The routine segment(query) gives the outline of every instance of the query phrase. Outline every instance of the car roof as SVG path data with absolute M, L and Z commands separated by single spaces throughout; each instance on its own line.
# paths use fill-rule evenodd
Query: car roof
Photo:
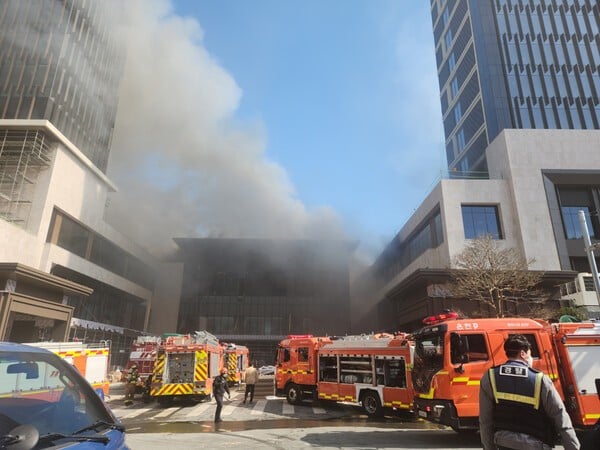
M 45 349 L 37 347 L 27 345 L 23 344 L 8 342 L 0 342 L 0 351 L 5 352 L 18 352 L 41 353 L 45 354 L 49 353 L 53 353 Z

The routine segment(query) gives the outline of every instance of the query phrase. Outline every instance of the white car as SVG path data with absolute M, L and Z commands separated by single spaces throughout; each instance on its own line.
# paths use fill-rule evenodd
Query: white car
M 274 375 L 275 371 L 275 366 L 270 365 L 268 366 L 261 366 L 258 370 L 259 375 Z

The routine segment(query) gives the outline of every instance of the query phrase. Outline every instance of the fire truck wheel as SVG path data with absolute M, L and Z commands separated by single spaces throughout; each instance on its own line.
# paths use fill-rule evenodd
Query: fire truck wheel
M 363 396 L 361 402 L 363 408 L 369 417 L 379 417 L 383 415 L 383 410 L 378 396 L 375 392 L 367 391 Z
M 288 403 L 293 405 L 301 402 L 301 392 L 299 388 L 296 384 L 291 383 L 287 386 L 286 391 L 286 396 Z

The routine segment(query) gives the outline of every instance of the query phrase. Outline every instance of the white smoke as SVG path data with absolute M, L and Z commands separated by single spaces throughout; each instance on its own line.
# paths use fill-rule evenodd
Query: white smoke
M 173 247 L 172 237 L 339 238 L 345 238 L 339 217 L 327 207 L 310 212 L 297 197 L 285 170 L 267 158 L 265 133 L 260 123 L 241 124 L 235 116 L 243 92 L 234 80 L 204 48 L 202 27 L 195 20 L 175 15 L 169 0 L 128 0 L 123 17 L 127 18 L 124 38 L 127 43 L 127 61 L 120 92 L 120 100 L 108 174 L 119 187 L 108 208 L 107 218 L 125 234 L 147 247 L 163 253 Z

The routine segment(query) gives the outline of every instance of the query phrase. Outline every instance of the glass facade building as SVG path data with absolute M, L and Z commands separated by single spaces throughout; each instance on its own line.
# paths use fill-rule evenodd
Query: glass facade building
M 48 0 L 1 0 L 0 8 L 0 119 L 43 119 L 49 121 L 87 156 L 102 172 L 106 171 L 117 106 L 118 85 L 123 67 L 124 53 L 112 26 L 118 18 L 118 8 L 110 8 L 111 2 L 97 1 Z
M 249 239 L 174 239 L 180 248 L 179 259 L 183 264 L 183 280 L 177 332 L 188 333 L 198 330 L 208 330 L 222 340 L 248 346 L 253 359 L 260 364 L 273 364 L 277 343 L 288 334 L 343 335 L 350 331 L 349 262 L 353 249 L 352 245 L 345 241 L 278 240 Z
M 590 0 L 431 0 L 431 7 L 442 109 L 445 133 L 447 162 L 450 173 L 460 177 L 487 176 L 486 147 L 505 128 L 528 129 L 600 129 L 600 3 Z

